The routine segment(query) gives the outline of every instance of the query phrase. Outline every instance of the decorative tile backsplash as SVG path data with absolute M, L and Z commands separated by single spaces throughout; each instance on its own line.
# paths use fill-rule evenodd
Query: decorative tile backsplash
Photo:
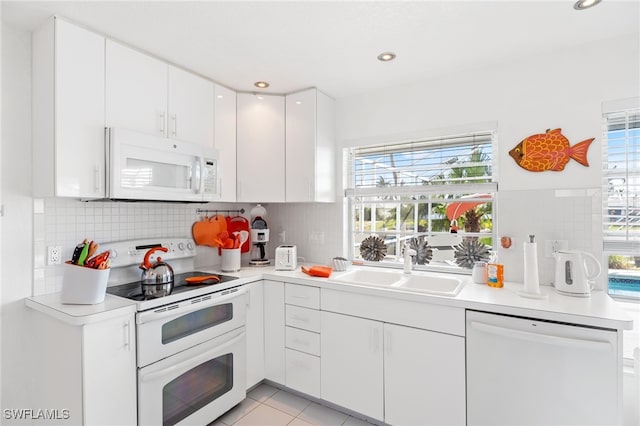
M 47 246 L 62 246 L 64 259 L 69 259 L 76 244 L 86 238 L 100 243 L 141 238 L 190 236 L 192 224 L 204 215 L 195 212 L 199 208 L 228 210 L 244 208 L 247 219 L 254 204 L 194 204 L 143 202 L 82 201 L 58 198 L 34 199 L 34 295 L 60 291 L 62 281 L 62 267 L 46 265 Z M 513 243 L 512 248 L 499 250 L 499 261 L 505 264 L 505 280 L 522 282 L 523 270 L 523 244 L 529 233 L 535 234 L 539 247 L 540 284 L 552 283 L 555 260 L 542 256 L 544 240 L 567 240 L 570 249 L 585 250 L 602 259 L 602 223 L 601 190 L 597 189 L 501 191 L 498 196 L 498 236 L 511 236 Z M 264 204 L 271 235 L 266 254 L 271 260 L 278 244 L 296 244 L 301 261 L 328 264 L 333 256 L 342 256 L 347 251 L 343 241 L 343 204 L 339 201 L 335 203 Z M 221 261 L 213 249 L 200 247 L 195 266 L 216 265 Z
M 602 214 L 601 191 L 598 187 L 592 189 L 500 191 L 498 199 L 498 236 L 510 236 L 514 244 L 510 249 L 499 249 L 499 261 L 505 264 L 505 279 L 509 281 L 523 282 L 523 250 L 522 243 L 526 241 L 528 234 L 535 234 L 538 245 L 538 257 L 540 284 L 549 284 L 554 280 L 555 259 L 544 257 L 544 240 L 567 240 L 569 249 L 586 251 L 595 255 L 597 259 L 602 259 Z M 599 281 L 597 287 L 602 288 Z
M 148 202 L 81 201 L 73 199 L 57 198 L 33 199 L 34 253 L 34 295 L 60 291 L 62 282 L 62 268 L 58 265 L 47 266 L 47 246 L 62 246 L 62 260 L 70 259 L 75 246 L 85 238 L 101 243 L 134 239 L 161 237 L 186 237 L 191 235 L 192 224 L 204 216 L 195 212 L 199 208 L 226 210 L 244 208 L 247 212 L 249 206 L 241 206 L 225 204 L 195 204 Z M 220 263 L 216 255 L 209 264 Z

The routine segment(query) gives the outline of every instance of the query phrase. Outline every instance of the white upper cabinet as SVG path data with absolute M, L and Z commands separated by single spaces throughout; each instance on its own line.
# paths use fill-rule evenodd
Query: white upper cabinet
M 215 147 L 218 151 L 219 155 L 219 165 L 220 201 L 236 202 L 236 193 L 236 92 L 227 88 L 216 84 L 214 92 L 215 94 L 215 122 L 214 133 Z
M 167 64 L 159 60 L 113 41 L 106 40 L 106 127 L 119 127 L 162 136 L 166 136 L 167 120 Z
M 314 88 L 291 94 L 286 96 L 286 202 L 335 202 L 335 137 L 334 100 Z
M 105 38 L 64 21 L 56 17 L 47 22 L 44 27 L 34 32 L 32 41 L 33 87 L 33 191 L 35 197 L 54 196 L 88 198 L 100 198 L 105 196 L 104 104 L 104 60 Z
M 214 147 L 214 85 L 211 81 L 168 64 L 162 61 L 108 39 L 106 45 L 106 127 L 119 127 L 200 144 L 209 147 Z
M 169 95 L 168 100 L 169 111 L 168 120 L 168 136 L 175 139 L 194 142 L 212 148 L 214 144 L 214 83 L 201 77 L 173 66 L 169 65 L 168 70 Z
M 284 96 L 272 95 L 257 95 L 240 92 L 237 96 L 237 202 L 285 202 L 285 107 Z

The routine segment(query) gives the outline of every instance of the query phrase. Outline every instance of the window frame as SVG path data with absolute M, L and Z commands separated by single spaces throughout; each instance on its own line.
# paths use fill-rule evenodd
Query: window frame
M 346 199 L 345 208 L 345 223 L 347 230 L 345 241 L 349 258 L 357 259 L 359 255 L 355 244 L 356 228 L 356 219 L 355 204 L 361 204 L 356 198 L 378 195 L 400 196 L 400 200 L 390 201 L 386 204 L 394 204 L 397 212 L 407 204 L 421 205 L 444 200 L 431 198 L 440 194 L 448 196 L 478 194 L 488 194 L 492 196 L 486 200 L 491 203 L 491 232 L 468 233 L 463 231 L 459 232 L 460 237 L 491 237 L 492 252 L 497 252 L 498 237 L 497 222 L 498 174 L 497 160 L 498 156 L 497 141 L 497 126 L 493 123 L 482 128 L 466 129 L 459 131 L 443 131 L 428 135 L 417 135 L 410 138 L 390 137 L 368 144 L 364 143 L 344 148 L 344 194 Z M 356 188 L 353 184 L 355 175 L 351 168 L 355 160 L 351 157 L 353 152 L 359 150 L 381 150 L 384 145 L 406 149 L 404 145 L 428 146 L 430 141 L 441 141 L 454 140 L 467 137 L 470 141 L 464 144 L 456 143 L 434 145 L 434 148 L 441 148 L 463 146 L 470 149 L 473 139 L 479 135 L 488 139 L 489 151 L 491 157 L 488 161 L 491 172 L 485 179 L 489 182 L 431 185 L 425 187 L 411 186 L 395 186 L 384 188 Z M 418 265 L 414 263 L 413 268 L 417 270 L 470 274 L 472 269 L 453 265 L 427 263 L 426 265 Z M 367 266 L 399 268 L 403 266 L 401 251 L 389 256 L 389 260 L 378 261 L 357 260 Z M 396 228 L 386 233 L 401 237 L 434 234 L 448 234 L 448 232 L 428 230 L 424 232 L 417 232 L 418 225 L 414 223 L 415 229 L 404 232 Z M 410 200 L 401 196 L 427 197 L 427 199 Z M 379 235 L 382 233 L 368 231 L 369 235 Z M 447 202 L 454 202 L 454 198 L 446 198 Z M 467 166 L 472 166 L 476 163 L 468 163 Z M 429 218 L 433 214 L 430 209 Z M 414 209 L 414 215 L 418 214 Z
M 627 143 L 629 139 L 628 130 L 633 129 L 640 129 L 639 125 L 629 128 L 629 116 L 635 117 L 634 123 L 640 123 L 640 97 L 623 100 L 604 103 L 602 111 L 603 145 L 602 205 L 603 225 L 602 229 L 603 257 L 603 268 L 606 274 L 605 282 L 607 294 L 614 299 L 626 302 L 640 303 L 640 292 L 636 295 L 612 293 L 609 287 L 610 280 L 609 257 L 618 255 L 632 257 L 640 257 L 640 238 L 630 235 L 628 228 L 623 237 L 608 234 L 606 228 L 612 207 L 609 195 L 611 180 L 621 173 L 610 173 L 609 163 L 610 145 L 611 120 L 624 118 L 624 130 L 628 132 L 624 139 Z M 640 171 L 627 167 L 623 170 L 627 184 L 630 173 L 636 180 L 640 178 Z M 628 218 L 631 204 L 627 197 L 622 207 L 626 210 Z M 631 147 L 625 146 L 625 156 Z M 640 194 L 640 188 L 635 190 Z

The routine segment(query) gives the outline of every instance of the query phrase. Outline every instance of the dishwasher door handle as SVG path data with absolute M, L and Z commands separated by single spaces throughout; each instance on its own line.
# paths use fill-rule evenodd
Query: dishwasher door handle
M 609 351 L 613 350 L 611 342 L 607 341 L 582 339 L 569 337 L 563 337 L 555 335 L 536 333 L 488 324 L 471 320 L 470 325 L 471 329 L 486 333 L 509 338 L 513 338 L 532 342 L 557 346 L 586 349 L 592 350 Z

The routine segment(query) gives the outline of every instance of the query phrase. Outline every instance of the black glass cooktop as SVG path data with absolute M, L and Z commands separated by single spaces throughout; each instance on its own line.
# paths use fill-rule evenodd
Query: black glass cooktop
M 222 283 L 238 279 L 237 277 L 213 273 L 209 273 L 196 271 L 192 272 L 177 274 L 174 275 L 174 284 L 171 295 L 190 291 L 194 289 L 205 287 L 214 287 Z M 133 300 L 138 301 L 148 300 L 142 293 L 142 289 L 140 281 L 136 281 L 130 283 L 107 287 L 107 293 Z M 201 284 L 189 284 L 184 280 L 188 277 L 208 276 L 209 275 L 215 275 L 221 278 L 219 282 L 213 280 L 205 282 Z

